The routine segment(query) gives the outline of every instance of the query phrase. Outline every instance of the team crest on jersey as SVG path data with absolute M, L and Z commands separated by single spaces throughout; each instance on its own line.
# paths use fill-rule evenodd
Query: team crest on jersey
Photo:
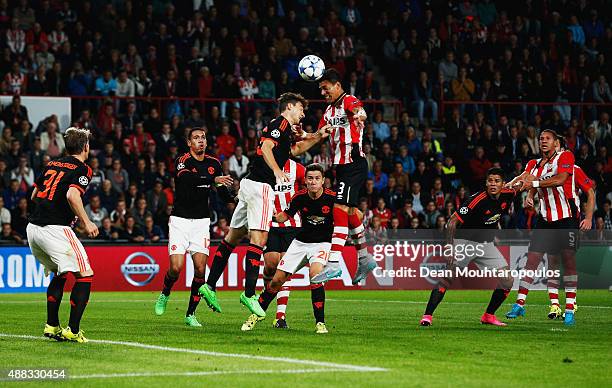
M 271 131 L 270 134 L 273 138 L 279 138 L 280 136 L 280 131 L 277 129 L 275 129 Z
M 176 245 L 172 245 L 171 248 L 172 251 L 175 251 L 177 249 Z
M 86 176 L 83 176 L 79 177 L 79 183 L 84 186 L 88 185 L 89 181 L 89 180 Z
M 215 169 L 214 167 L 208 167 L 208 173 L 212 175 L 213 173 L 214 175 Z
M 468 213 L 468 208 L 466 207 L 462 207 L 461 209 L 460 207 L 459 213 L 464 215 Z
M 330 210 L 329 206 L 323 206 L 322 209 L 322 213 L 327 214 L 331 211 Z
M 177 169 L 180 170 L 185 168 L 185 164 L 184 163 L 180 163 L 177 165 Z

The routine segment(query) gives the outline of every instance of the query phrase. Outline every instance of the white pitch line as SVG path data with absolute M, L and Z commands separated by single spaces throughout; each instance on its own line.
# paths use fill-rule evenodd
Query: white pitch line
M 359 372 L 377 372 L 388 371 L 384 368 L 374 367 L 318 361 L 312 360 L 296 359 L 284 357 L 262 356 L 258 355 L 235 353 L 226 353 L 186 348 L 178 348 L 147 344 L 135 342 L 104 340 L 89 340 L 90 343 L 115 345 L 171 352 L 195 354 L 217 357 L 239 358 L 246 359 L 291 363 L 295 364 L 308 365 Z M 0 337 L 16 338 L 40 340 L 48 340 L 48 338 L 28 335 L 21 335 L 0 333 Z
M 222 375 L 262 374 L 296 374 L 328 372 L 349 372 L 345 369 L 340 369 L 322 368 L 320 369 L 304 369 L 274 370 L 249 370 L 227 371 L 210 371 L 188 372 L 140 372 L 128 373 L 106 374 L 76 375 L 69 376 L 69 379 L 95 379 L 118 378 L 141 377 L 164 377 L 199 376 Z
M 427 300 L 418 301 L 400 300 L 384 300 L 362 299 L 344 299 L 326 298 L 326 301 L 339 302 L 354 302 L 363 303 L 367 302 L 382 303 L 407 304 L 427 304 Z M 153 303 L 156 301 L 152 299 L 143 300 L 141 299 L 109 300 L 100 300 L 90 299 L 90 303 Z M 46 303 L 46 300 L 26 301 L 0 301 L 0 304 L 42 304 Z M 477 302 L 444 302 L 445 305 L 480 305 L 483 303 Z M 606 309 L 612 309 L 612 306 L 605 306 L 585 305 L 579 304 L 579 308 Z M 547 307 L 550 305 L 544 304 L 534 304 L 526 303 L 530 306 L 543 306 Z M 172 304 L 173 300 L 168 302 Z M 299 300 L 303 298 L 295 298 Z

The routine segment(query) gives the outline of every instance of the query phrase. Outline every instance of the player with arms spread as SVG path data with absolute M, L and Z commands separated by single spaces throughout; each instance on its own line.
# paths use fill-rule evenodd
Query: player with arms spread
M 211 188 L 216 187 L 221 197 L 228 202 L 234 201 L 227 188 L 233 181 L 231 177 L 222 175 L 222 167 L 218 159 L 205 154 L 207 144 L 205 128 L 195 127 L 189 131 L 187 142 L 190 151 L 182 155 L 176 160 L 175 184 L 175 198 L 173 210 L 169 220 L 169 236 L 168 247 L 170 266 L 164 278 L 164 287 L 155 304 L 155 315 L 162 315 L 165 311 L 172 287 L 177 280 L 184 265 L 186 252 L 190 252 L 194 267 L 194 275 L 191 286 L 191 293 L 188 306 L 184 320 L 186 325 L 193 327 L 202 327 L 194 314 L 200 299 L 198 291 L 205 281 L 205 267 L 209 255 L 210 233 L 210 225 L 209 196 Z
M 575 263 L 575 257 L 578 241 L 578 224 L 573 179 L 575 161 L 572 152 L 560 150 L 559 136 L 554 130 L 546 129 L 540 133 L 540 149 L 542 158 L 529 161 L 521 178 L 517 183 L 523 190 L 529 190 L 524 205 L 532 208 L 534 204 L 534 195 L 538 192 L 540 213 L 536 227 L 533 232 L 528 250 L 525 269 L 529 271 L 535 271 L 542 260 L 544 253 L 556 256 L 560 255 L 565 269 L 564 280 L 566 295 L 566 313 L 564 323 L 568 325 L 574 325 L 574 306 L 576 294 L 577 282 Z M 509 318 L 515 318 L 525 315 L 525 310 L 524 306 L 533 278 L 524 276 L 520 281 L 517 299 L 510 312 L 505 315 Z
M 44 336 L 58 340 L 66 340 L 82 343 L 88 342 L 80 328 L 80 322 L 89 299 L 92 279 L 94 274 L 83 246 L 70 227 L 76 216 L 80 221 L 87 237 L 94 238 L 98 235 L 98 228 L 88 217 L 83 206 L 82 197 L 91 179 L 92 171 L 84 162 L 89 157 L 89 130 L 68 127 L 64 136 L 66 149 L 68 156 L 49 162 L 35 182 L 31 198 L 35 205 L 27 227 L 27 239 L 33 254 L 44 267 L 46 272 L 55 274 L 47 289 L 47 322 L 44 329 Z M 76 279 L 70 297 L 71 308 L 68 327 L 61 329 L 58 314 L 68 273 L 72 273 Z
M 333 211 L 334 227 L 330 257 L 327 267 L 317 276 L 312 281 L 316 283 L 321 283 L 341 275 L 342 271 L 340 265 L 341 252 L 350 233 L 356 242 L 355 246 L 358 252 L 358 267 L 351 283 L 356 284 L 363 279 L 376 268 L 376 263 L 367 250 L 364 227 L 362 223 L 363 216 L 357 207 L 359 191 L 366 182 L 368 171 L 367 162 L 362 148 L 363 132 L 367 116 L 362 103 L 354 96 L 348 94 L 343 90 L 339 73 L 333 69 L 328 69 L 319 83 L 321 93 L 329 105 L 326 109 L 319 125 L 321 127 L 326 125 L 331 126 L 330 142 L 333 154 L 333 164 L 335 165 L 337 194 Z
M 225 268 L 235 246 L 250 230 L 250 241 L 245 259 L 245 290 L 240 297 L 240 302 L 248 308 L 251 313 L 264 317 L 266 315 L 257 301 L 255 290 L 261 264 L 261 257 L 268 238 L 268 233 L 273 214 L 275 197 L 273 187 L 277 184 L 288 184 L 289 178 L 280 166 L 284 166 L 291 155 L 297 156 L 305 152 L 322 139 L 328 136 L 326 125 L 315 134 L 310 135 L 300 134 L 301 140 L 296 141 L 295 129 L 303 118 L 307 102 L 300 94 L 285 93 L 278 99 L 281 115 L 271 121 L 263 131 L 257 153 L 251 164 L 249 174 L 241 180 L 238 195 L 239 200 L 231 220 L 229 232 L 219 247 L 214 259 L 206 283 L 198 290 L 212 310 L 220 313 L 221 309 L 216 297 L 215 287 Z
M 477 192 L 464 202 L 461 208 L 451 216 L 446 226 L 449 239 L 454 245 L 473 246 L 482 244 L 483 255 L 470 257 L 460 260 L 451 257 L 449 261 L 449 269 L 453 270 L 457 267 L 467 267 L 472 260 L 480 269 L 489 268 L 504 271 L 509 269 L 508 264 L 494 243 L 495 233 L 500 227 L 499 221 L 502 215 L 509 210 L 515 195 L 515 190 L 503 188 L 504 183 L 504 172 L 499 168 L 490 168 L 486 175 L 486 187 L 484 191 Z M 513 280 L 508 271 L 508 276 L 498 278 L 498 287 L 494 290 L 486 310 L 481 319 L 481 323 L 499 326 L 507 325 L 495 318 L 495 313 L 507 297 L 512 286 Z M 420 322 L 420 326 L 431 326 L 433 313 L 445 294 L 452 282 L 452 278 L 443 278 L 432 291 L 424 314 Z M 456 235 L 456 227 L 460 227 L 459 239 Z
M 280 262 L 272 280 L 259 297 L 259 305 L 265 311 L 289 277 L 306 265 L 310 266 L 309 274 L 311 281 L 311 298 L 315 320 L 315 329 L 317 334 L 324 334 L 328 332 L 325 325 L 324 314 L 325 293 L 323 284 L 314 284 L 311 279 L 321 272 L 327 260 L 331 246 L 330 242 L 333 229 L 333 220 L 332 211 L 335 200 L 335 192 L 323 188 L 324 176 L 324 168 L 318 164 L 311 164 L 306 169 L 306 180 L 307 190 L 298 191 L 292 199 L 288 209 L 275 215 L 275 220 L 279 222 L 285 222 L 299 212 L 304 226 L 292 242 Z M 265 318 L 252 313 L 241 327 L 243 331 L 253 330 L 254 325 Z

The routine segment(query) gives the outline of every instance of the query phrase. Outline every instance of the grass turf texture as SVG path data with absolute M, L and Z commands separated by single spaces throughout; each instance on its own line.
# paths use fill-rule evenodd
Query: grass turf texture
M 60 343 L 46 339 L 0 337 L 2 368 L 66 368 L 71 376 L 162 373 L 192 373 L 196 375 L 98 377 L 71 379 L 61 384 L 73 386 L 168 386 L 280 386 L 441 386 L 558 386 L 566 382 L 576 386 L 604 386 L 609 384 L 610 351 L 612 343 L 612 299 L 608 291 L 579 290 L 578 298 L 577 327 L 567 328 L 559 321 L 547 320 L 547 294 L 533 291 L 528 297 L 527 316 L 510 322 L 509 327 L 501 328 L 480 325 L 479 319 L 490 297 L 489 291 L 450 291 L 434 316 L 434 327 L 424 328 L 418 326 L 429 291 L 328 291 L 326 307 L 328 335 L 315 335 L 309 292 L 292 292 L 287 310 L 290 329 L 285 331 L 272 328 L 275 306 L 273 302 L 268 318 L 257 325 L 254 331 L 243 333 L 239 328 L 249 314 L 239 305 L 237 292 L 220 292 L 219 297 L 223 310 L 222 314 L 213 313 L 201 302 L 197 315 L 204 328 L 189 328 L 182 323 L 189 295 L 185 292 L 173 292 L 164 316 L 154 316 L 153 306 L 158 293 L 93 293 L 82 324 L 88 339 L 121 341 L 213 352 L 279 357 L 384 368 L 386 371 L 364 372 L 329 366 L 189 353 L 94 342 L 86 344 Z M 0 294 L 0 334 L 41 336 L 45 317 L 45 298 L 43 294 Z M 62 325 L 67 323 L 69 304 L 66 293 L 60 314 Z M 500 319 L 511 306 L 505 303 L 498 312 Z M 21 386 L 34 386 L 35 382 L 24 382 Z M 257 375 L 248 371 L 265 371 Z M 517 295 L 513 291 L 508 302 Z

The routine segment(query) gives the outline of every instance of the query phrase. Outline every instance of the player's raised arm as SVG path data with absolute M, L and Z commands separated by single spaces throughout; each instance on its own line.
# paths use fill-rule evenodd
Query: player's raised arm
M 291 155 L 296 156 L 301 155 L 320 141 L 325 138 L 329 136 L 329 132 L 331 129 L 331 125 L 326 125 L 322 127 L 315 133 L 298 142 L 291 147 Z

